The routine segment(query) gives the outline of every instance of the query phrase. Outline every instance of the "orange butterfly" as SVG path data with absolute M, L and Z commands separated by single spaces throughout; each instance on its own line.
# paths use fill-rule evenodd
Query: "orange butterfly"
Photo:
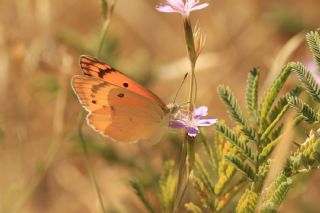
M 80 58 L 80 64 L 84 75 L 76 75 L 72 77 L 72 87 L 79 100 L 82 105 L 88 112 L 87 119 L 88 125 L 98 132 L 116 141 L 130 143 L 140 141 L 159 141 L 169 122 L 170 115 L 178 110 L 175 106 L 165 105 L 158 96 L 138 83 L 119 71 L 91 56 L 82 55 Z

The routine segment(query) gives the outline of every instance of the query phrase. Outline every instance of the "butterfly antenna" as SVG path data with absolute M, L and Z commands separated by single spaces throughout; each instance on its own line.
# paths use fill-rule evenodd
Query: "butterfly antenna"
M 178 95 L 181 90 L 182 87 L 188 75 L 188 74 L 187 72 L 184 76 L 184 77 L 179 87 L 173 100 L 173 105 L 175 103 Z

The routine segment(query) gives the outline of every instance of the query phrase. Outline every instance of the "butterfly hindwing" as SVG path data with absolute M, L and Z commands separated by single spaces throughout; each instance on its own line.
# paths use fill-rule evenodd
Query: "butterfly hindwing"
M 165 111 L 167 111 L 167 107 L 153 92 L 147 89 L 138 83 L 119 71 L 107 64 L 102 62 L 97 59 L 90 56 L 82 55 L 80 58 L 80 65 L 85 75 L 91 76 L 102 79 L 110 83 L 126 89 L 145 97 L 149 99 L 155 103 L 161 108 Z
M 80 101 L 89 113 L 87 119 L 88 123 L 97 131 L 106 136 L 108 136 L 115 140 L 128 143 L 140 140 L 148 140 L 157 136 L 160 130 L 166 115 L 161 108 L 150 100 L 125 88 L 114 85 L 99 78 L 83 75 L 77 75 L 72 78 L 72 86 Z

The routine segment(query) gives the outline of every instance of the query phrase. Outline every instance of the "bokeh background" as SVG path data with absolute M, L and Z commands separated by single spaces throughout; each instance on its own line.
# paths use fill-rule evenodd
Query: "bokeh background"
M 102 22 L 99 0 L 82 1 L 72 0 L 0 0 L 0 212 L 98 212 L 99 208 L 86 167 L 77 130 L 79 113 L 82 109 L 70 87 L 70 77 L 81 72 L 78 63 L 80 54 L 95 54 Z M 209 106 L 211 116 L 228 121 L 227 112 L 216 94 L 216 87 L 220 84 L 229 85 L 244 107 L 243 98 L 248 70 L 254 67 L 260 67 L 262 76 L 261 85 L 267 86 L 284 63 L 290 60 L 308 61 L 311 57 L 304 40 L 304 35 L 307 30 L 318 28 L 320 0 L 274 0 L 266 1 L 246 0 L 242 1 L 224 0 L 208 0 L 210 7 L 192 14 L 192 22 L 199 24 L 206 37 L 206 44 L 197 65 L 198 93 L 198 104 Z M 140 0 L 130 1 L 118 0 L 101 59 L 121 70 L 154 91 L 167 103 L 171 102 L 182 79 L 188 68 L 181 18 L 178 14 L 164 14 L 155 10 L 156 0 Z M 182 136 L 179 132 L 171 131 L 157 144 L 139 144 L 127 145 L 111 142 L 97 134 L 85 124 L 84 133 L 88 144 L 94 171 L 103 195 L 108 212 L 145 212 L 143 206 L 134 194 L 128 183 L 131 178 L 136 177 L 142 180 L 152 202 L 156 205 L 156 198 L 150 192 L 157 192 L 157 182 L 165 160 L 172 159 L 177 161 Z M 298 185 L 290 192 L 281 208 L 281 212 L 320 212 L 319 202 L 320 196 L 320 172 L 315 172 L 310 175 L 299 177 Z M 186 98 L 187 84 L 177 100 L 183 102 Z M 293 76 L 287 86 L 298 82 Z

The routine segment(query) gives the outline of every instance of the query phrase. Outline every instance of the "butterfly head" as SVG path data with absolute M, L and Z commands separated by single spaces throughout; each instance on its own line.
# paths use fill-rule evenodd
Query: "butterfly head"
M 177 113 L 178 113 L 179 109 L 180 111 L 180 106 L 176 104 L 172 103 L 167 105 L 168 113 L 173 116 Z

